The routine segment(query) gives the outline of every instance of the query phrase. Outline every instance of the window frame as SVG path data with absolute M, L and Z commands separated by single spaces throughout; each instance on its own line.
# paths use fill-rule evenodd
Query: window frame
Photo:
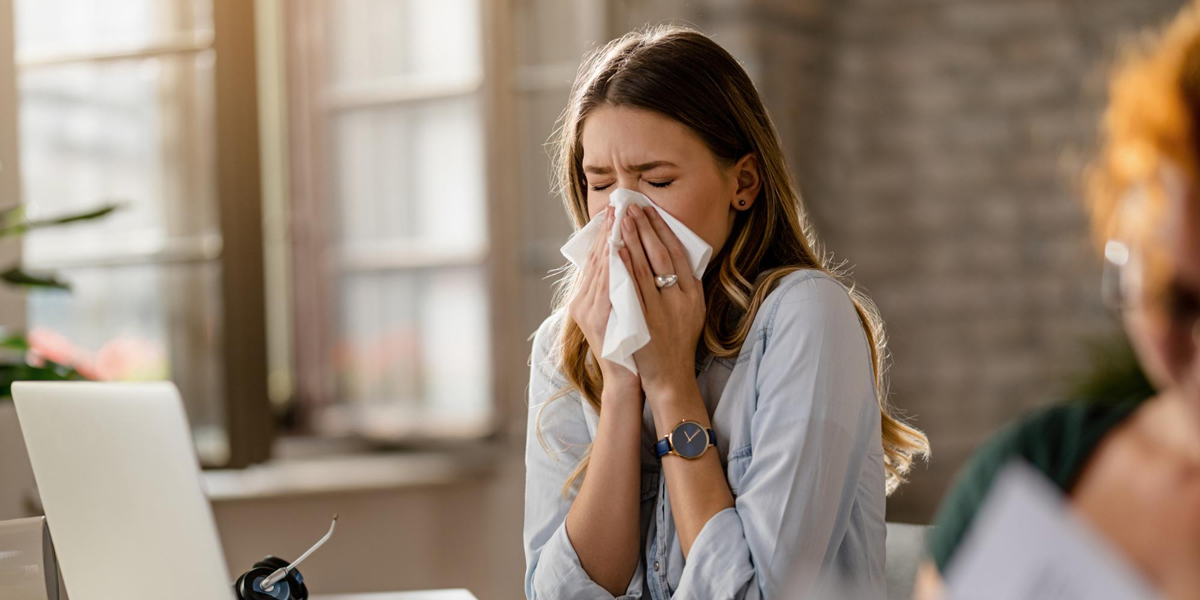
M 0 131 L 7 135 L 0 135 L 0 206 L 7 207 L 22 202 L 21 187 L 17 110 L 18 100 L 16 84 L 15 39 L 13 0 L 0 0 Z M 24 329 L 26 314 L 24 296 L 6 291 L 0 294 L 0 328 Z M 6 265 L 21 258 L 22 245 L 19 239 L 11 238 L 0 242 L 0 260 Z
M 213 66 L 214 154 L 214 188 L 220 240 L 207 237 L 177 238 L 153 249 L 124 248 L 95 260 L 67 256 L 38 265 L 53 268 L 79 266 L 100 268 L 134 264 L 161 266 L 194 263 L 216 264 L 219 269 L 220 327 L 218 350 L 222 373 L 221 388 L 229 453 L 226 461 L 205 466 L 242 467 L 269 459 L 274 436 L 274 420 L 268 400 L 262 218 L 257 91 L 255 3 L 242 0 L 211 0 L 212 32 L 171 35 L 123 48 L 22 57 L 14 56 L 15 20 L 13 0 L 2 0 L 4 49 L 13 60 L 0 61 L 9 72 L 0 71 L 0 103 L 11 100 L 13 109 L 0 116 L 13 133 L 0 148 L 0 159 L 7 166 L 0 189 L 20 201 L 19 186 L 17 116 L 19 109 L 17 78 L 22 71 L 60 65 L 129 61 L 155 57 L 197 55 L 210 50 L 217 56 Z
M 258 93 L 256 3 L 243 0 L 212 0 L 214 39 L 213 47 L 217 57 L 214 72 L 216 135 L 216 187 L 220 228 L 223 238 L 221 269 L 222 329 L 221 350 L 230 450 L 229 467 L 242 467 L 269 459 L 275 435 L 275 420 L 269 403 L 262 190 Z
M 315 423 L 320 412 L 338 401 L 333 373 L 327 366 L 337 336 L 335 287 L 338 275 L 351 271 L 437 269 L 467 265 L 482 267 L 487 281 L 491 376 L 492 421 L 480 435 L 489 436 L 508 427 L 524 409 L 522 392 L 527 371 L 526 356 L 512 350 L 525 344 L 518 315 L 522 274 L 518 257 L 520 216 L 517 201 L 517 163 L 510 148 L 516 132 L 512 117 L 516 113 L 512 88 L 512 39 L 506 16 L 511 14 L 511 0 L 480 0 L 482 70 L 477 79 L 449 80 L 416 77 L 375 85 L 330 89 L 327 76 L 325 24 L 328 16 L 327 0 L 292 0 L 285 8 L 289 108 L 290 198 L 292 249 L 296 433 L 320 434 Z M 479 95 L 484 126 L 486 238 L 483 247 L 461 252 L 425 253 L 407 252 L 403 244 L 365 245 L 352 252 L 336 252 L 330 224 L 332 201 L 329 185 L 328 120 L 335 111 L 468 96 Z

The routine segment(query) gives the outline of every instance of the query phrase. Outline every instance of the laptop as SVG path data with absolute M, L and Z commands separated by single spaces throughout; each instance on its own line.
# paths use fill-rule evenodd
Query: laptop
M 171 383 L 19 382 L 11 386 L 17 413 L 67 591 L 72 600 L 232 600 L 234 596 L 210 506 L 202 488 L 198 463 L 180 394 Z

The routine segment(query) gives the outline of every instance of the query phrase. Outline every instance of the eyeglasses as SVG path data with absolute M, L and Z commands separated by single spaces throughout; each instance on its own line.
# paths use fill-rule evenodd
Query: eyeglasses
M 1109 240 L 1106 244 L 1104 250 L 1104 264 L 1101 279 L 1101 294 L 1103 302 L 1106 308 L 1115 315 L 1119 315 L 1126 307 L 1121 275 L 1124 268 L 1129 262 L 1130 253 L 1127 245 L 1116 240 Z
M 1108 240 L 1104 250 L 1105 258 L 1101 281 L 1101 293 L 1104 304 L 1115 315 L 1119 315 L 1132 308 L 1144 308 L 1161 321 L 1175 334 L 1187 332 L 1195 348 L 1200 349 L 1200 296 L 1175 284 L 1149 302 L 1144 299 L 1138 282 L 1130 282 L 1127 276 L 1132 254 L 1128 245 L 1118 240 Z

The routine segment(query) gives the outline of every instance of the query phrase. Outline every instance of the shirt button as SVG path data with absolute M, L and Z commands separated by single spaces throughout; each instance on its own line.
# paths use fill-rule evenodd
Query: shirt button
M 655 561 L 653 564 L 653 569 L 655 572 L 659 571 L 660 567 L 660 565 L 659 561 Z

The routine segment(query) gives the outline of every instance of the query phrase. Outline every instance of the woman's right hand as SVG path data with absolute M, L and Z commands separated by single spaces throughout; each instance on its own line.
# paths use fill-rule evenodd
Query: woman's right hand
M 609 295 L 609 248 L 608 237 L 613 226 L 614 209 L 610 206 L 605 209 L 605 218 L 602 230 L 590 252 L 582 274 L 582 282 L 568 306 L 568 314 L 580 327 L 600 368 L 606 392 L 618 392 L 618 396 L 641 398 L 641 379 L 625 367 L 600 357 L 611 306 Z

